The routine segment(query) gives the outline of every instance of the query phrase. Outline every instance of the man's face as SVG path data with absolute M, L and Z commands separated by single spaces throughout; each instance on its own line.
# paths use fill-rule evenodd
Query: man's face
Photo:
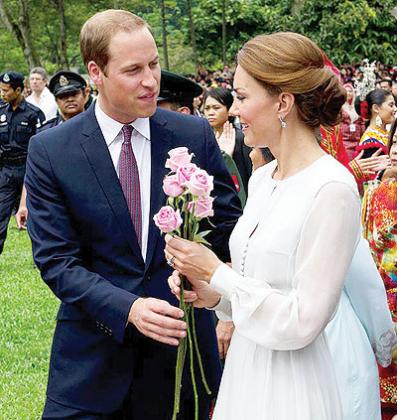
M 36 73 L 31 73 L 29 77 L 29 81 L 32 92 L 40 94 L 44 89 L 46 85 L 46 82 L 40 74 Z
M 0 83 L 0 88 L 1 96 L 4 101 L 8 103 L 12 103 L 18 98 L 21 93 L 21 88 L 19 88 L 13 89 L 11 85 L 9 84 L 4 83 Z
M 381 81 L 383 82 L 380 82 L 380 88 L 389 92 L 391 92 L 392 89 L 389 83 L 385 81 Z
M 67 120 L 84 111 L 85 100 L 85 96 L 80 88 L 78 91 L 70 93 L 66 93 L 62 95 L 59 95 L 55 98 L 60 111 L 64 119 Z
M 160 87 L 161 72 L 157 48 L 154 40 L 147 27 L 130 32 L 119 31 L 111 40 L 109 47 L 109 60 L 105 72 L 93 62 L 88 63 L 88 68 L 92 80 L 99 90 L 99 103 L 105 113 L 120 122 L 127 123 L 139 118 L 152 116 L 156 109 L 156 102 Z

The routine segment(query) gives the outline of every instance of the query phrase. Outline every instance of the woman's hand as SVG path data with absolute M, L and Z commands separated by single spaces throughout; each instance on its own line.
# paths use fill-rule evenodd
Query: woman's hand
M 358 165 L 363 173 L 363 174 L 368 175 L 372 175 L 384 169 L 388 168 L 391 164 L 389 156 L 385 155 L 381 155 L 382 151 L 381 149 L 378 149 L 371 157 L 367 158 L 362 158 L 364 151 L 362 151 L 353 159 Z
M 216 305 L 219 301 L 221 296 L 210 287 L 207 282 L 199 280 L 195 280 L 192 284 L 192 290 L 190 291 L 184 290 L 184 296 L 185 302 L 191 303 L 196 307 L 201 308 L 206 307 L 210 308 Z M 168 282 L 171 291 L 179 300 L 180 298 L 181 289 L 180 288 L 181 280 L 177 271 L 174 271 L 172 275 L 169 277 Z
M 217 267 L 222 263 L 213 252 L 201 244 L 193 242 L 177 237 L 173 237 L 170 235 L 166 235 L 165 239 L 166 243 L 165 253 L 167 260 L 179 273 L 186 276 L 193 285 L 194 281 L 199 280 L 209 283 Z
M 223 131 L 221 135 L 217 137 L 217 141 L 220 148 L 223 151 L 230 156 L 232 157 L 236 142 L 236 136 L 235 129 L 232 124 L 228 121 L 224 123 L 223 130 Z

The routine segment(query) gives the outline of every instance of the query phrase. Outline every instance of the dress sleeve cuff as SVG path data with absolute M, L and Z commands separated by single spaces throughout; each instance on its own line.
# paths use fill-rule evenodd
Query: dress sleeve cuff
M 223 296 L 230 301 L 232 293 L 239 282 L 240 276 L 230 267 L 225 264 L 221 264 L 215 271 L 211 279 L 210 284 L 212 288 Z

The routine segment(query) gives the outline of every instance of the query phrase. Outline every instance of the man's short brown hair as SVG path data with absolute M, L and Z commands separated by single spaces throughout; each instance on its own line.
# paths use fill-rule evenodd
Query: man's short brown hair
M 80 50 L 85 66 L 91 61 L 95 62 L 106 75 L 106 68 L 109 58 L 109 45 L 112 38 L 115 34 L 121 31 L 130 32 L 146 27 L 150 29 L 147 23 L 141 18 L 130 12 L 122 10 L 111 10 L 113 9 L 97 13 L 87 20 L 82 27 L 80 34 Z

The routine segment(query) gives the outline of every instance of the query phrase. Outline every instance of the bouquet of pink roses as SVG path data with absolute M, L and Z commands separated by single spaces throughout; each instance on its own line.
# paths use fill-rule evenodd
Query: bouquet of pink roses
M 199 226 L 201 219 L 213 216 L 213 199 L 210 194 L 213 189 L 213 177 L 192 162 L 193 154 L 189 154 L 187 147 L 179 147 L 168 151 L 169 157 L 166 162 L 165 167 L 171 170 L 163 182 L 163 189 L 167 197 L 167 202 L 154 217 L 155 223 L 163 233 L 170 233 L 186 239 L 206 244 L 205 236 L 209 231 L 199 232 Z M 192 304 L 185 302 L 183 298 L 183 289 L 189 289 L 188 279 L 182 278 L 181 287 L 181 296 L 179 306 L 184 312 L 184 319 L 187 324 L 187 337 L 182 339 L 178 348 L 175 378 L 175 391 L 173 420 L 176 420 L 179 409 L 182 376 L 187 353 L 189 356 L 189 366 L 195 401 L 195 420 L 198 420 L 198 396 L 194 365 L 196 359 L 199 367 L 202 382 L 207 393 L 212 394 L 206 381 L 197 339 L 195 324 L 194 308 Z

